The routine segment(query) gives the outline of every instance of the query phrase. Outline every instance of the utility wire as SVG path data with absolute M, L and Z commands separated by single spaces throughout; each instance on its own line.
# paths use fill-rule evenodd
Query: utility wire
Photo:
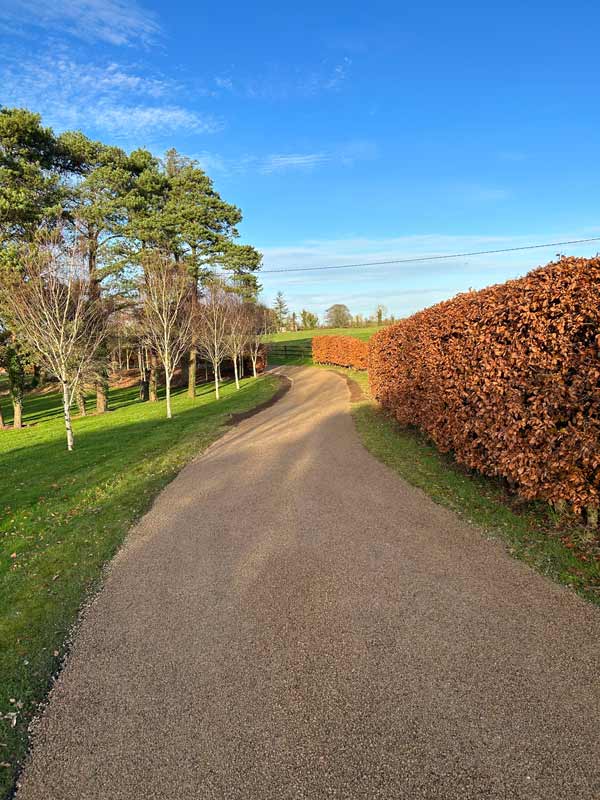
M 258 276 L 266 274 L 306 272 L 312 271 L 331 270 L 411 263 L 478 256 L 530 250 L 600 241 L 600 237 L 589 238 L 539 244 L 528 245 L 508 248 L 429 256 L 396 259 L 381 261 L 322 266 L 284 268 L 261 270 L 257 273 Z

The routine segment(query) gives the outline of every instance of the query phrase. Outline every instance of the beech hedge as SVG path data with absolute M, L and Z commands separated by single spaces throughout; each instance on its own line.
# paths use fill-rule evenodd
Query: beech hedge
M 600 494 L 600 259 L 564 258 L 530 272 L 527 276 L 475 292 L 468 292 L 424 310 L 376 333 L 369 342 L 369 376 L 372 395 L 404 425 L 419 427 L 443 452 L 451 452 L 458 461 L 485 474 L 505 478 L 525 499 L 541 498 L 559 506 L 569 503 L 577 512 L 586 506 L 589 520 L 597 517 Z
M 368 365 L 368 343 L 351 336 L 325 336 L 312 337 L 312 360 L 317 363 L 334 365 L 362 370 L 366 370 Z

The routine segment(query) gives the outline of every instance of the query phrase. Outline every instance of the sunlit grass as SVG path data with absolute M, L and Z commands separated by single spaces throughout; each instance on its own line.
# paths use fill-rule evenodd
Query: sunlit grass
M 100 580 L 102 565 L 113 556 L 133 522 L 148 508 L 153 498 L 191 458 L 203 450 L 224 431 L 231 413 L 246 411 L 271 397 L 278 385 L 275 377 L 244 380 L 239 393 L 231 383 L 222 387 L 222 399 L 216 403 L 211 385 L 199 386 L 196 400 L 189 399 L 182 390 L 174 393 L 172 421 L 166 419 L 164 402 L 138 403 L 136 388 L 111 391 L 111 413 L 74 419 L 75 451 L 67 453 L 59 398 L 55 393 L 25 398 L 25 429 L 0 431 L 0 656 L 0 714 L 18 714 L 14 729 L 11 718 L 0 719 L 0 764 L 0 793 L 0 797 L 10 790 L 18 761 L 23 757 L 27 744 L 26 727 L 63 655 L 65 638 L 85 597 Z

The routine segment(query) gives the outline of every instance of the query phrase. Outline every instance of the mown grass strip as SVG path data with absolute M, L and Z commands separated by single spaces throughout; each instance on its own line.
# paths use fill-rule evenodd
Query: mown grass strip
M 449 455 L 440 453 L 430 440 L 417 430 L 403 428 L 370 399 L 368 373 L 337 367 L 328 367 L 358 384 L 364 397 L 353 404 L 352 411 L 359 437 L 368 450 L 410 484 L 421 489 L 437 503 L 449 508 L 461 517 L 476 525 L 489 537 L 502 540 L 513 557 L 523 560 L 539 572 L 572 589 L 591 602 L 600 605 L 600 547 L 596 533 L 583 528 L 576 519 L 567 517 L 559 518 L 546 504 L 525 502 L 507 490 L 501 483 L 465 469 Z

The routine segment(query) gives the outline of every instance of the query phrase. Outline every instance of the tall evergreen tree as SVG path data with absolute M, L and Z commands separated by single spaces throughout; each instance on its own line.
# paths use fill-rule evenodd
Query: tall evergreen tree
M 60 179 L 60 168 L 64 166 L 63 156 L 51 129 L 42 126 L 40 116 L 25 109 L 0 108 L 0 246 L 4 249 L 17 242 L 31 239 L 42 220 L 61 215 L 63 190 Z
M 51 129 L 43 126 L 39 115 L 24 109 L 0 108 L 0 271 L 13 273 L 17 249 L 25 241 L 31 241 L 42 222 L 58 218 L 62 211 L 64 188 L 61 182 L 61 172 L 67 169 L 68 163 Z M 23 401 L 26 385 L 24 368 L 25 354 L 14 334 L 4 330 L 2 349 L 3 366 L 7 372 L 14 412 L 14 427 L 21 427 Z
M 170 244 L 176 258 L 185 260 L 192 280 L 195 306 L 205 281 L 218 269 L 232 272 L 233 284 L 244 299 L 255 299 L 259 288 L 254 272 L 260 267 L 262 257 L 252 246 L 238 244 L 234 241 L 238 236 L 237 226 L 243 217 L 239 208 L 223 200 L 204 171 L 192 160 L 180 155 L 174 150 L 168 150 L 164 162 L 164 172 L 168 181 L 164 206 L 161 210 L 159 217 L 163 232 Z M 197 346 L 193 341 L 188 360 L 188 396 L 195 397 Z
M 71 223 L 85 253 L 91 292 L 95 300 L 101 296 L 102 283 L 118 269 L 118 263 L 113 256 L 111 245 L 124 236 L 128 218 L 127 197 L 132 190 L 135 172 L 125 152 L 119 148 L 105 145 L 100 142 L 91 140 L 80 132 L 67 132 L 58 139 L 63 152 L 68 153 L 76 179 L 72 182 L 65 208 L 66 216 Z M 103 414 L 108 408 L 108 368 L 106 347 L 98 355 L 98 367 L 96 379 L 96 411 Z
M 279 330 L 283 329 L 287 321 L 288 313 L 288 308 L 283 294 L 280 290 L 276 296 L 273 306 L 273 309 L 276 319 L 277 326 Z

